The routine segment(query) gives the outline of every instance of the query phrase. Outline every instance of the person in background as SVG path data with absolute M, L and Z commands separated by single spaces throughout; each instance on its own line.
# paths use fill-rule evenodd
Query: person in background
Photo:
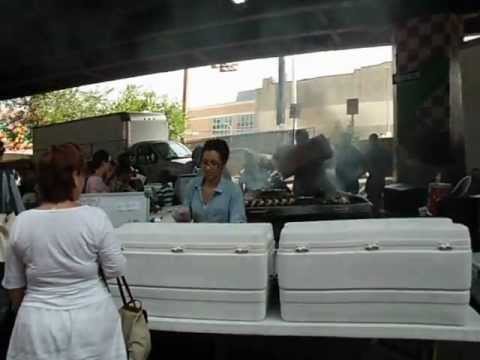
M 137 190 L 133 187 L 131 183 L 132 175 L 131 169 L 123 167 L 117 167 L 115 171 L 115 175 L 109 185 L 112 192 L 133 192 Z
M 352 143 L 352 135 L 347 132 L 342 135 L 339 143 L 336 149 L 336 165 L 335 170 L 337 179 L 339 184 L 340 190 L 354 194 L 359 193 L 359 179 L 365 172 L 365 166 L 366 168 L 365 160 L 362 154 Z
M 366 153 L 367 169 L 369 174 L 366 185 L 366 191 L 368 200 L 373 204 L 374 215 L 378 217 L 382 206 L 382 202 L 385 185 L 385 178 L 387 177 L 390 164 L 390 158 L 388 153 L 384 147 L 380 144 L 378 135 L 374 133 L 369 136 L 369 146 Z
M 162 170 L 160 173 L 160 186 L 156 187 L 155 191 L 157 196 L 159 206 L 162 208 L 166 207 L 170 207 L 174 205 L 175 197 L 175 192 L 173 184 L 173 179 L 168 170 Z
M 3 141 L 0 141 L 0 159 L 2 158 L 5 153 L 6 150 L 4 145 Z
M 88 177 L 85 190 L 86 193 L 99 193 L 110 192 L 110 188 L 108 186 L 105 182 L 105 177 L 110 173 L 111 169 L 111 160 L 110 156 L 108 152 L 104 150 L 99 150 L 94 153 L 91 163 L 91 168 L 92 174 Z
M 118 156 L 117 161 L 117 165 L 116 170 L 115 179 L 112 186 L 112 191 L 121 192 L 126 192 L 135 191 L 140 192 L 144 191 L 144 185 L 146 178 L 138 173 L 137 169 L 132 166 L 129 153 L 123 153 Z M 114 188 L 117 190 L 113 190 Z
M 220 139 L 214 139 L 206 142 L 203 148 L 202 159 L 202 175 L 192 180 L 186 192 L 184 203 L 185 207 L 190 208 L 191 217 L 195 222 L 218 223 L 239 223 L 246 222 L 246 218 L 243 195 L 239 187 L 230 180 L 222 176 L 229 157 L 229 148 L 226 142 Z
M 114 172 L 108 185 L 109 185 L 111 192 L 132 192 L 136 190 L 131 186 L 131 178 L 134 170 L 131 168 L 128 153 L 123 154 L 119 155 L 114 167 Z
M 19 171 L 20 175 L 20 181 L 19 190 L 24 204 L 26 209 L 30 209 L 34 207 L 38 206 L 38 198 L 36 190 L 36 180 L 35 167 L 33 161 L 28 160 L 26 164 L 25 168 Z
M 105 184 L 107 184 L 108 187 L 111 188 L 111 184 L 113 181 L 115 179 L 118 167 L 118 163 L 114 160 L 110 160 L 110 163 L 107 171 L 104 177 L 103 177 Z
M 317 196 L 321 194 L 328 194 L 334 191 L 334 187 L 330 182 L 326 174 L 325 159 L 324 154 L 316 153 L 312 160 L 301 166 L 295 171 L 294 176 L 293 193 L 294 191 L 295 196 Z M 310 139 L 308 131 L 304 129 L 300 129 L 295 132 L 295 141 L 297 146 L 305 146 L 316 138 Z M 331 145 L 328 143 L 329 150 L 331 155 Z
M 313 164 L 308 164 L 296 170 L 294 179 L 293 190 L 296 196 L 314 195 L 310 189 L 312 188 L 311 183 L 313 181 L 312 166 L 316 166 Z M 304 129 L 300 129 L 295 132 L 295 145 L 306 145 L 309 141 L 309 133 Z
M 80 205 L 78 201 L 85 182 L 85 160 L 78 146 L 71 144 L 54 146 L 40 158 L 37 167 L 38 186 L 41 202 L 40 207 L 20 213 L 12 227 L 8 244 L 4 278 L 2 284 L 8 290 L 12 302 L 18 311 L 10 342 L 7 359 L 35 360 L 40 359 L 58 360 L 69 359 L 127 359 L 119 314 L 111 296 L 99 275 L 99 267 L 106 278 L 114 278 L 124 274 L 126 261 L 121 252 L 121 245 L 115 236 L 111 222 L 103 210 L 93 207 Z

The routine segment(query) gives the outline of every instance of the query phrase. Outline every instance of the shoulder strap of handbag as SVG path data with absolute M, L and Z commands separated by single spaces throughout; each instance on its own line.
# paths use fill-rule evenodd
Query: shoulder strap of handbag
M 135 301 L 125 277 L 121 276 L 116 278 L 117 283 L 118 287 L 124 306 L 135 303 Z M 124 289 L 124 287 L 128 295 L 129 299 L 128 302 L 125 294 Z
M 117 277 L 116 280 L 119 292 L 122 299 L 122 302 L 124 306 L 126 306 L 135 302 L 135 299 L 134 299 L 128 284 L 125 277 L 121 276 L 122 277 Z M 104 273 L 102 268 L 100 266 L 99 271 L 99 273 L 101 278 L 105 285 L 109 293 L 111 293 L 111 291 Z M 129 297 L 129 301 L 127 301 L 124 290 L 124 286 Z
M 118 287 L 122 300 L 124 306 L 137 311 L 141 312 L 146 322 L 148 323 L 148 316 L 146 310 L 144 309 L 140 300 L 134 298 L 125 277 L 121 276 L 116 278 L 117 283 Z M 123 288 L 125 289 L 129 297 L 129 301 L 127 301 Z
M 125 277 L 121 276 L 122 277 L 117 277 L 116 280 L 118 288 L 122 301 L 123 305 L 126 306 L 131 305 L 136 306 L 138 300 L 136 300 L 133 296 Z M 106 287 L 109 293 L 111 293 L 110 287 L 109 286 L 102 268 L 100 267 L 99 271 L 100 275 L 100 276 Z M 124 289 L 124 287 L 128 295 L 129 299 L 128 302 L 125 294 Z M 142 311 L 144 312 L 145 319 L 147 319 L 146 311 Z
M 111 293 L 111 291 L 106 278 L 102 268 L 100 265 L 99 270 L 99 274 L 109 293 Z

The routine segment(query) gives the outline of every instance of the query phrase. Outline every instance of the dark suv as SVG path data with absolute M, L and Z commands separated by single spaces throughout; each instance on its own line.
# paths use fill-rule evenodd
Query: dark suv
M 191 151 L 184 145 L 180 143 L 172 141 L 161 141 L 157 142 L 149 141 L 133 144 L 128 150 L 130 158 L 131 164 L 141 172 L 146 177 L 148 182 L 160 182 L 164 176 L 165 169 L 170 177 L 176 177 L 186 172 L 186 164 L 191 162 Z

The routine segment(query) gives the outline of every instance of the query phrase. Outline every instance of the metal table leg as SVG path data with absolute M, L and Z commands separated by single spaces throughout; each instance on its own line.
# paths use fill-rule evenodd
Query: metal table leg
M 438 343 L 437 341 L 433 341 L 432 358 L 432 360 L 437 360 L 438 356 Z

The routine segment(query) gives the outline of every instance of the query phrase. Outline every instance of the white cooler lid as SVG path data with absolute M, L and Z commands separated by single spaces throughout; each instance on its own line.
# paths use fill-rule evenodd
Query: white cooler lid
M 447 244 L 460 249 L 470 248 L 470 236 L 467 228 L 463 225 L 455 224 L 450 219 L 434 218 L 404 218 L 400 219 L 373 219 L 328 221 L 293 223 L 286 224 L 281 234 L 279 249 L 289 249 L 299 246 L 306 246 L 310 248 L 338 248 L 353 247 L 368 244 L 376 244 L 382 247 L 404 247 L 408 248 L 423 247 L 437 247 L 443 244 Z
M 166 223 L 131 223 L 123 225 L 115 230 L 116 235 L 122 242 L 125 249 L 169 249 L 179 246 L 188 249 L 219 250 L 228 250 L 238 248 L 247 248 L 250 250 L 266 250 L 272 247 L 274 241 L 273 232 L 271 224 L 258 223 L 254 224 L 220 224 Z

